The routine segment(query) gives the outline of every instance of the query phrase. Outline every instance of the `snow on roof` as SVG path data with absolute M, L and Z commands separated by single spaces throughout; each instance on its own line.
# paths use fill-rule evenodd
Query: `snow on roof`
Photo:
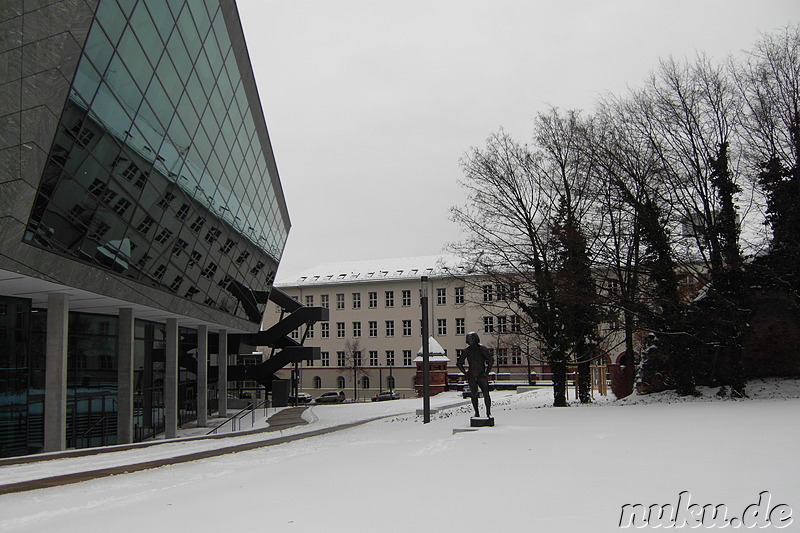
M 438 255 L 332 263 L 324 264 L 296 273 L 282 277 L 276 281 L 275 286 L 299 286 L 349 282 L 366 282 L 379 280 L 400 279 L 417 279 L 423 276 L 433 277 L 446 275 L 446 268 L 452 268 L 458 264 L 458 258 L 453 255 Z
M 428 345 L 429 362 L 450 362 L 445 350 L 433 337 L 429 337 Z M 414 359 L 414 363 L 423 361 L 422 346 L 417 353 L 417 357 Z

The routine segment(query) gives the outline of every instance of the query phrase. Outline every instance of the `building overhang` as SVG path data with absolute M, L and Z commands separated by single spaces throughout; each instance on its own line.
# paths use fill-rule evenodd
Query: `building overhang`
M 68 294 L 70 311 L 110 315 L 118 315 L 121 308 L 132 308 L 134 318 L 162 323 L 171 318 L 177 319 L 178 325 L 182 327 L 195 328 L 204 324 L 211 329 L 225 329 L 229 333 L 236 334 L 240 333 L 245 334 L 253 333 L 252 329 L 247 330 L 239 329 L 190 316 L 132 302 L 28 276 L 6 270 L 0 269 L 0 295 L 31 300 L 32 308 L 47 308 L 48 294 L 55 293 Z

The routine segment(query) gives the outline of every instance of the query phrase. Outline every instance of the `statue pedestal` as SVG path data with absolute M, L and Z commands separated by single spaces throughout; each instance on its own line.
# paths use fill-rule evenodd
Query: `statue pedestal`
M 470 417 L 470 427 L 494 427 L 494 417 Z

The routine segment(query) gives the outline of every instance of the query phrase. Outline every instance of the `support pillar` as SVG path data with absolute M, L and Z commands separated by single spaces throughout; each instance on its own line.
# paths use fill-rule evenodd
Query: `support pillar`
M 164 392 L 165 414 L 165 438 L 169 439 L 177 437 L 178 418 L 178 328 L 177 319 L 171 318 L 166 320 L 166 344 L 165 357 Z
M 127 444 L 135 441 L 134 432 L 134 317 L 132 308 L 119 308 L 119 315 L 117 349 L 118 380 L 117 399 L 117 444 Z
M 197 349 L 196 353 L 197 365 L 197 425 L 201 427 L 207 425 L 208 419 L 208 328 L 205 324 L 197 327 Z
M 63 451 L 66 447 L 67 383 L 67 351 L 69 307 L 68 295 L 64 293 L 52 293 L 48 295 L 46 346 L 44 429 L 44 452 Z
M 227 330 L 221 328 L 218 332 L 218 354 L 217 358 L 218 362 L 218 416 L 223 417 L 227 417 L 228 378 L 227 380 L 228 370 L 227 337 Z

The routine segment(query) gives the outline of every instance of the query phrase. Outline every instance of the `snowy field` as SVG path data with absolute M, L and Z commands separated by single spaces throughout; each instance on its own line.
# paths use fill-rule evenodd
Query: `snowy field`
M 618 531 L 623 504 L 678 504 L 679 493 L 690 494 L 692 505 L 725 504 L 728 518 L 738 517 L 767 490 L 771 508 L 780 505 L 800 513 L 800 382 L 791 379 L 749 382 L 750 400 L 718 400 L 708 388 L 702 398 L 688 401 L 670 393 L 633 397 L 620 401 L 598 397 L 595 405 L 552 408 L 549 388 L 523 394 L 499 392 L 493 395 L 496 427 L 456 433 L 469 426 L 470 407 L 462 405 L 436 413 L 426 425 L 413 412 L 422 405 L 420 399 L 350 405 L 313 406 L 308 416 L 310 424 L 281 432 L 286 435 L 381 416 L 387 417 L 342 431 L 240 453 L 58 487 L 0 496 L 0 532 L 131 532 L 136 531 L 247 532 L 423 532 L 480 531 L 595 532 Z M 12 465 L 0 468 L 0 483 L 129 462 L 143 462 L 157 453 L 183 454 L 198 446 L 221 446 L 220 441 L 190 441 L 92 457 L 50 461 L 31 467 Z M 434 407 L 462 403 L 459 394 L 448 393 L 434 397 Z M 800 530 L 800 516 L 793 520 L 783 531 Z M 232 439 L 275 438 L 276 433 Z

